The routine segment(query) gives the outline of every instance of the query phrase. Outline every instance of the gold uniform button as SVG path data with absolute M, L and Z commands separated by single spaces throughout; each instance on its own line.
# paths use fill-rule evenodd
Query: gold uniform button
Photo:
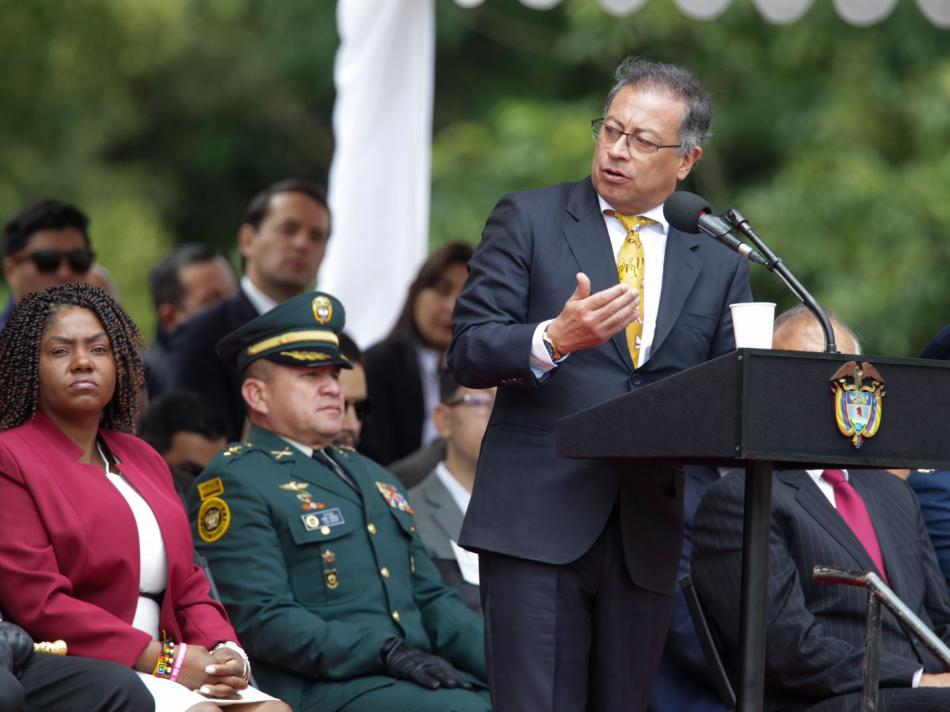
M 383 566 L 380 568 L 380 572 L 383 577 L 388 579 L 390 576 L 390 571 L 387 566 Z
M 323 525 L 320 529 L 320 533 L 325 536 L 330 535 L 331 531 L 329 526 Z
M 400 620 L 400 615 L 398 611 L 399 610 L 393 610 L 391 616 L 392 614 L 392 618 L 397 622 L 401 621 Z
M 370 522 L 367 526 L 367 530 L 368 530 L 370 534 L 374 535 L 377 533 L 377 529 L 374 523 Z

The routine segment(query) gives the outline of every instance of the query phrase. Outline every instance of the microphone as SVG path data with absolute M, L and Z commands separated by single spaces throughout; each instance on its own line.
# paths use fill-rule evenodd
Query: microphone
M 819 322 L 824 333 L 825 341 L 825 353 L 837 353 L 834 330 L 830 321 L 824 309 L 791 272 L 783 262 L 753 230 L 746 219 L 736 209 L 731 209 L 722 214 L 732 229 L 737 229 L 750 240 L 767 258 L 766 266 L 768 270 L 777 273 L 780 277 L 799 299 L 813 314 Z
M 669 224 L 681 231 L 689 233 L 702 232 L 716 239 L 726 246 L 752 262 L 767 267 L 769 263 L 764 257 L 751 247 L 738 239 L 731 234 L 733 227 L 730 223 L 720 217 L 711 214 L 711 209 L 708 203 L 698 195 L 684 191 L 678 191 L 671 194 L 664 203 L 664 215 Z

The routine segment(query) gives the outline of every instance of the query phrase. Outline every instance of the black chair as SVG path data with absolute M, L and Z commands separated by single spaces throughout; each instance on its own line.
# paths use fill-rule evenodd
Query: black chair
M 728 712 L 733 712 L 736 708 L 737 702 L 735 692 L 722 661 L 719 642 L 709 624 L 701 602 L 690 575 L 688 574 L 680 579 L 679 584 L 684 596 L 710 673 L 720 699 Z

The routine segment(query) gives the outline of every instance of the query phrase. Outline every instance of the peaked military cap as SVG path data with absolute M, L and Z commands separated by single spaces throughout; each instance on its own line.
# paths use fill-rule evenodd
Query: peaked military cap
M 339 336 L 345 323 L 345 312 L 341 303 L 333 296 L 322 292 L 315 291 L 299 295 L 279 305 L 270 311 L 257 317 L 224 337 L 216 346 L 217 353 L 223 359 L 235 362 L 242 373 L 251 363 L 261 358 L 287 365 L 310 367 L 332 365 L 353 368 L 339 349 Z

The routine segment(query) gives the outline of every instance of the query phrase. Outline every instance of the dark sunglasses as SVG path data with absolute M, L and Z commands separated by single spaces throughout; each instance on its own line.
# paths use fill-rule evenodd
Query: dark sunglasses
M 38 271 L 42 273 L 49 273 L 58 270 L 63 260 L 67 261 L 72 271 L 77 273 L 89 271 L 96 254 L 88 249 L 77 249 L 68 251 L 50 250 L 39 250 L 22 255 L 14 259 L 14 264 L 19 264 L 26 260 L 31 260 Z
M 344 399 L 344 412 L 353 406 L 357 419 L 361 420 L 365 419 L 366 415 L 372 411 L 372 401 L 368 398 L 355 400 Z

